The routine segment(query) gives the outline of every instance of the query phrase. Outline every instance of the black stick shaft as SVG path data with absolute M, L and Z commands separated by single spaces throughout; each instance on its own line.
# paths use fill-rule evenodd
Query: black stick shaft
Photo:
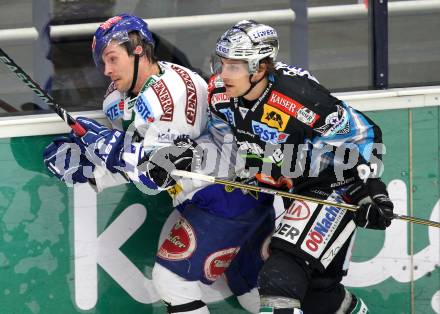
M 19 66 L 8 56 L 4 50 L 0 48 L 0 61 L 6 65 L 11 72 L 12 72 L 39 97 L 56 113 L 69 125 L 78 136 L 85 135 L 86 131 L 67 111 L 58 104 L 54 102 L 53 98 L 48 94 Z

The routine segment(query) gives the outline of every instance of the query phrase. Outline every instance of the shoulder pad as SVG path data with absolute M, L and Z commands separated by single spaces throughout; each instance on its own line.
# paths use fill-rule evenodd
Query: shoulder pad
M 282 71 L 283 74 L 289 76 L 298 76 L 305 77 L 318 83 L 320 82 L 308 71 L 304 69 L 289 65 L 283 62 L 277 62 L 275 65 L 275 69 L 278 71 Z

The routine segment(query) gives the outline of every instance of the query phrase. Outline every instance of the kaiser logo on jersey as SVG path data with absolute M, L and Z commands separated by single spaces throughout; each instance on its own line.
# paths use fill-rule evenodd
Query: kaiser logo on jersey
M 259 122 L 253 121 L 252 122 L 252 127 L 253 133 L 257 135 L 261 140 L 265 142 L 269 142 L 274 144 L 278 144 L 285 143 L 289 135 L 283 132 L 280 132 L 276 129 L 272 128 L 265 124 Z
M 261 121 L 271 127 L 273 127 L 280 131 L 284 131 L 290 118 L 290 116 L 282 111 L 275 108 L 266 104 L 264 104 L 264 111 L 262 116 Z
M 234 257 L 236 256 L 239 251 L 240 247 L 234 247 L 215 252 L 208 256 L 204 264 L 204 272 L 206 279 L 212 281 L 216 281 L 225 271 L 229 266 Z
M 298 110 L 304 107 L 303 105 L 296 101 L 290 98 L 283 94 L 276 91 L 272 91 L 267 102 L 269 104 L 294 117 L 298 116 L 297 115 Z
M 196 246 L 196 238 L 195 233 L 191 225 L 182 217 L 173 227 L 170 232 L 170 233 L 161 246 L 157 254 L 157 256 L 167 260 L 182 260 L 187 258 L 191 256 L 195 250 Z

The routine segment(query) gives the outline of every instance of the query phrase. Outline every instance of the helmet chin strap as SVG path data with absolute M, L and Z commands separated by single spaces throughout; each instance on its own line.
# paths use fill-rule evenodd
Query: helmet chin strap
M 245 93 L 239 96 L 239 97 L 243 97 L 247 95 L 257 84 L 263 80 L 265 76 L 263 76 L 258 80 L 256 82 L 252 82 L 252 78 L 253 74 L 250 74 L 249 76 L 249 80 L 250 86 Z
M 134 54 L 134 66 L 133 77 L 131 85 L 127 92 L 127 95 L 132 96 L 132 92 L 135 86 L 137 81 L 139 65 L 139 61 L 140 55 L 138 54 Z

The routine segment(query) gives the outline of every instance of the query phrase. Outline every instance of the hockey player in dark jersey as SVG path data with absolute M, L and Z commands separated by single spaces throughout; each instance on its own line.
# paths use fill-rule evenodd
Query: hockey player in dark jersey
M 260 313 L 367 313 L 366 305 L 343 287 L 341 281 L 347 270 L 356 227 L 384 230 L 390 224 L 394 206 L 388 196 L 385 184 L 378 177 L 383 168 L 381 160 L 382 144 L 380 128 L 364 114 L 331 95 L 309 72 L 275 61 L 278 50 L 278 39 L 276 30 L 269 26 L 246 20 L 238 23 L 228 30 L 218 39 L 212 65 L 214 74 L 209 83 L 209 99 L 211 115 L 211 127 L 221 130 L 232 130 L 239 148 L 240 156 L 244 158 L 246 169 L 237 174 L 258 184 L 291 191 L 316 198 L 360 205 L 360 209 L 354 213 L 336 207 L 301 201 L 285 201 L 286 211 L 271 240 L 271 254 L 261 270 L 259 277 L 259 288 L 261 299 Z

